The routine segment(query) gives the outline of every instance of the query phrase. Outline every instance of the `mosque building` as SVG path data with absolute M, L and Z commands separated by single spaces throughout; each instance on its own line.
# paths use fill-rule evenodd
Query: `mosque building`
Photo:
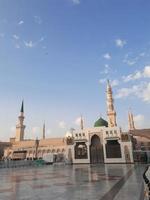
M 21 110 L 18 119 L 18 123 L 16 126 L 16 133 L 15 138 L 10 138 L 11 146 L 5 148 L 4 155 L 4 159 L 11 159 L 15 160 L 22 159 L 42 159 L 46 155 L 52 155 L 53 159 L 53 162 L 63 162 L 76 164 L 81 163 L 133 163 L 133 157 L 132 138 L 128 132 L 126 133 L 122 132 L 122 129 L 117 125 L 116 114 L 113 97 L 112 88 L 108 80 L 107 85 L 107 89 L 106 93 L 107 97 L 107 121 L 101 117 L 94 123 L 94 127 L 90 128 L 84 127 L 84 122 L 83 117 L 81 117 L 80 130 L 71 129 L 71 130 L 67 132 L 65 136 L 61 138 L 46 138 L 45 131 L 45 123 L 43 126 L 43 138 L 41 139 L 32 140 L 24 139 L 25 131 L 24 118 L 24 103 L 22 102 Z M 134 127 L 132 117 L 130 114 L 130 126 Z
M 150 163 L 150 130 L 149 128 L 143 129 L 137 129 L 135 128 L 134 119 L 132 112 L 129 112 L 128 115 L 129 133 L 132 139 L 133 149 L 133 156 L 134 162 Z

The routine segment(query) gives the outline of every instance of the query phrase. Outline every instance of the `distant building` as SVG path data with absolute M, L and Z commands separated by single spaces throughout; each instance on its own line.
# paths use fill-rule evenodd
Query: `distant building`
M 3 159 L 4 151 L 5 148 L 9 148 L 11 145 L 11 143 L 9 142 L 1 142 L 0 140 L 0 160 Z
M 134 126 L 134 121 L 133 114 L 131 112 L 128 114 L 129 126 L 129 133 L 132 138 L 133 147 L 133 151 L 134 159 L 136 162 L 150 162 L 150 129 L 136 129 L 135 124 Z
M 81 116 L 81 123 L 80 130 L 71 129 L 63 138 L 46 138 L 45 131 L 45 123 L 43 129 L 43 138 L 39 140 L 25 140 L 24 137 L 25 132 L 24 117 L 24 103 L 22 102 L 20 114 L 18 118 L 18 123 L 16 127 L 16 134 L 15 138 L 11 138 L 12 146 L 5 149 L 4 156 L 5 159 L 38 159 L 42 158 L 47 154 L 53 155 L 53 161 L 58 162 L 79 163 L 133 163 L 132 145 L 131 138 L 129 133 L 123 133 L 120 127 L 118 127 L 116 117 L 116 112 L 114 108 L 114 103 L 112 89 L 110 84 L 108 80 L 107 85 L 107 112 L 108 122 L 101 117 L 94 123 L 94 127 L 90 128 L 85 128 L 83 119 Z

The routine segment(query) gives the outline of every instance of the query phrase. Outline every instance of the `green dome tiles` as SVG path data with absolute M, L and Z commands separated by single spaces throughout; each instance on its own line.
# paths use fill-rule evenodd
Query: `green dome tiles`
M 94 123 L 94 127 L 102 127 L 103 126 L 108 127 L 108 122 L 102 118 L 101 117 Z

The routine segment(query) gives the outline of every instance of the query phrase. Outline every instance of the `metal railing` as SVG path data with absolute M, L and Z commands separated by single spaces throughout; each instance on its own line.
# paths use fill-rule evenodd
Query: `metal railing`
M 38 163 L 37 160 L 7 160 L 3 161 L 0 161 L 0 168 L 12 168 L 27 167 L 35 167 L 43 165 L 45 163 Z
M 144 184 L 144 200 L 150 200 L 150 166 L 147 166 L 143 174 Z

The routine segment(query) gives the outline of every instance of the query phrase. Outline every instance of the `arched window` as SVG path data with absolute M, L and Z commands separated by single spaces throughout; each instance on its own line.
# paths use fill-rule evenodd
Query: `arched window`
M 55 149 L 54 150 L 53 148 L 52 153 L 55 153 Z
M 65 151 L 64 147 L 62 150 L 62 153 L 66 152 Z
M 107 140 L 107 142 L 105 146 L 106 148 L 106 157 L 109 158 L 121 158 L 121 148 L 119 143 L 118 140 Z
M 48 148 L 47 153 L 51 153 L 51 150 L 49 149 Z
M 57 153 L 60 153 L 60 149 L 57 149 Z
M 75 159 L 87 159 L 87 147 L 85 143 L 83 142 L 77 142 L 75 146 Z

